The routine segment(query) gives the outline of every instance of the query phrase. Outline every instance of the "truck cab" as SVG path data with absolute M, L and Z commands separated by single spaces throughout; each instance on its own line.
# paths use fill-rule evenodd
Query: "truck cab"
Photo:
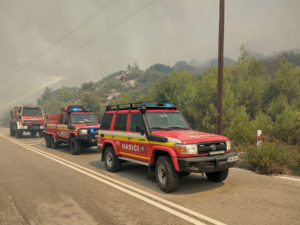
M 69 144 L 71 153 L 75 155 L 80 154 L 83 149 L 98 145 L 97 144 L 97 134 L 100 124 L 95 114 L 91 111 L 83 106 L 69 106 L 63 108 L 59 114 L 51 114 L 47 115 L 46 120 L 47 118 L 45 137 L 46 142 L 46 146 L 50 148 L 58 148 L 60 144 Z
M 177 189 L 179 182 L 179 177 L 187 175 L 193 172 L 200 173 L 205 173 L 208 179 L 212 181 L 219 182 L 225 180 L 228 174 L 228 169 L 234 166 L 239 157 L 233 152 L 229 138 L 219 135 L 192 130 L 182 115 L 172 103 L 142 103 L 140 104 L 134 104 L 111 106 L 107 106 L 106 111 L 101 121 L 101 127 L 98 133 L 98 147 L 102 153 L 101 160 L 104 161 L 106 169 L 112 172 L 120 171 L 122 162 L 128 161 L 148 166 L 149 170 L 154 172 L 159 188 L 165 192 L 171 192 Z
M 10 110 L 11 121 L 10 122 L 10 135 L 19 138 L 23 137 L 24 132 L 29 132 L 33 138 L 34 137 L 35 137 L 38 132 L 40 137 L 41 136 L 45 135 L 44 134 L 45 117 L 41 106 L 17 106 Z

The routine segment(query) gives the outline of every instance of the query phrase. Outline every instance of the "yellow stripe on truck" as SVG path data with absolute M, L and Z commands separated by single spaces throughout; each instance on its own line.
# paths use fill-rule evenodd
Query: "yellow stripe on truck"
M 123 152 L 119 152 L 120 154 L 125 155 L 126 155 L 138 158 L 149 160 L 150 158 L 147 157 L 134 154 L 127 153 Z
M 146 143 L 160 145 L 173 147 L 176 144 L 173 142 L 160 142 L 148 141 L 146 138 L 134 137 L 121 136 L 108 134 L 104 134 L 104 138 L 108 138 L 116 140 L 131 141 L 131 142 Z M 99 135 L 98 133 L 98 137 L 101 137 L 100 133 Z

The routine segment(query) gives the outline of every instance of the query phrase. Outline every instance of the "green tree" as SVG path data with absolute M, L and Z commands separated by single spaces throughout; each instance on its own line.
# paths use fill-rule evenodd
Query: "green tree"
M 276 90 L 278 94 L 281 94 L 287 97 L 288 103 L 292 103 L 294 101 L 300 102 L 300 68 L 298 67 L 294 67 L 285 59 L 281 61 L 280 66 L 278 70 L 275 75 L 275 82 L 274 80 Z
M 100 100 L 100 99 L 93 95 L 86 93 L 85 93 L 81 95 L 79 99 L 80 104 L 81 104 L 92 110 L 92 111 L 98 115 L 100 114 L 101 107 Z
M 235 144 L 240 145 L 247 145 L 255 142 L 256 138 L 256 134 L 254 124 L 249 120 L 249 116 L 246 111 L 246 109 L 244 106 L 240 106 L 236 111 L 236 112 L 233 118 L 229 127 L 228 127 L 224 130 L 224 134 L 225 134 L 233 140 Z

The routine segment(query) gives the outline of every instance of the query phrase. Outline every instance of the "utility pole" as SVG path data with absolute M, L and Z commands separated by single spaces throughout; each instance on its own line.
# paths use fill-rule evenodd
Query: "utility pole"
M 217 132 L 218 134 L 222 134 L 223 122 L 223 64 L 224 44 L 224 16 L 225 0 L 220 0 L 219 15 L 219 31 L 218 50 L 218 93 L 217 112 Z

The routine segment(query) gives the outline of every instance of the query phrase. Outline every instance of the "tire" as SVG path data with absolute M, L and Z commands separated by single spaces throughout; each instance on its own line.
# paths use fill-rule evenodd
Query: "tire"
M 174 191 L 178 188 L 179 184 L 179 176 L 178 172 L 175 171 L 173 164 L 169 156 L 161 156 L 157 159 L 155 167 L 155 174 L 158 185 L 161 190 L 167 193 L 173 192 Z
M 46 147 L 49 148 L 51 148 L 51 136 L 50 135 L 46 135 L 45 139 L 46 143 Z
M 121 167 L 121 162 L 117 157 L 115 154 L 113 147 L 109 146 L 105 149 L 104 156 L 104 158 L 105 166 L 108 171 L 115 172 L 120 171 Z
M 15 137 L 18 138 L 22 138 L 23 136 L 23 131 L 17 130 L 15 132 Z
M 70 142 L 70 150 L 72 155 L 77 155 L 81 153 L 82 147 L 80 142 L 74 137 L 73 137 Z
M 15 136 L 15 131 L 11 125 L 10 128 L 10 136 L 13 136 L 11 137 Z
M 228 174 L 228 169 L 224 170 L 210 173 L 206 173 L 207 179 L 208 177 L 208 180 L 215 182 L 221 182 L 223 181 L 227 178 Z
M 36 131 L 31 131 L 31 137 L 35 137 L 36 135 Z
M 50 147 L 54 149 L 57 149 L 59 147 L 57 142 L 54 141 L 54 137 L 51 135 L 49 135 L 50 139 Z

